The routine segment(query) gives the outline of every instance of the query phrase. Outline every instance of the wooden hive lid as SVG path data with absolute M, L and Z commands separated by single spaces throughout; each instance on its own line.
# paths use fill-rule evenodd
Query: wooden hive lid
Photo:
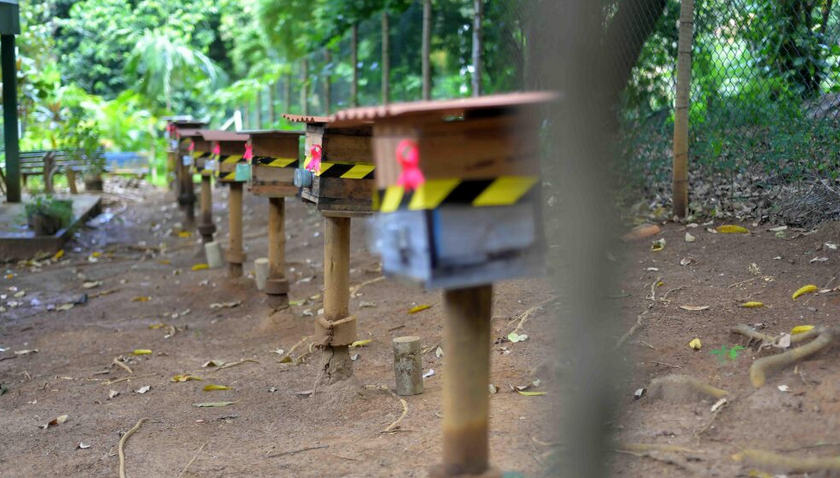
M 296 136 L 299 137 L 305 134 L 305 131 L 289 130 L 244 130 L 239 133 L 247 134 L 251 137 L 292 137 Z
M 201 138 L 201 130 L 196 128 L 180 128 L 176 130 L 178 134 L 181 138 Z
M 220 130 L 204 130 L 201 130 L 201 134 L 204 140 L 218 142 L 247 142 L 249 135 L 240 133 Z
M 411 102 L 407 103 L 396 103 L 379 106 L 353 108 L 340 111 L 333 116 L 333 123 L 337 126 L 348 125 L 394 118 L 400 118 L 430 116 L 441 118 L 456 116 L 463 116 L 472 111 L 500 109 L 504 110 L 530 107 L 555 101 L 561 96 L 553 92 L 521 92 L 461 99 Z
M 324 124 L 328 123 L 332 121 L 332 116 L 297 115 L 286 113 L 281 116 L 287 120 L 291 122 L 297 123 L 318 124 Z

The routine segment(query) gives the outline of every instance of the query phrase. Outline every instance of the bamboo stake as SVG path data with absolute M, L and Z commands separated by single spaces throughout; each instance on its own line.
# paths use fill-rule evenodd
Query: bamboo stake
M 431 99 L 431 73 L 430 60 L 431 38 L 431 16 L 432 0 L 424 0 L 423 5 L 422 49 L 422 79 L 423 83 L 422 90 L 422 98 L 427 101 Z
M 688 141 L 691 71 L 691 57 L 693 33 L 694 0 L 682 0 L 681 5 L 678 48 L 674 133 L 673 150 L 673 176 L 672 180 L 673 194 L 673 214 L 679 217 L 685 217 L 687 213 L 688 199 Z
M 389 47 L 389 17 L 387 11 L 383 11 L 382 14 L 382 104 L 389 104 L 390 90 L 390 86 L 389 82 L 390 74 Z
M 325 53 L 326 73 L 324 79 L 324 97 L 325 113 L 327 116 L 330 114 L 331 96 L 331 76 L 329 73 L 331 66 L 331 54 L 329 49 L 325 49 Z
M 482 52 L 482 29 L 483 7 L 483 0 L 474 0 L 474 13 L 473 36 L 473 44 L 472 53 L 473 67 L 472 84 L 473 96 L 480 96 L 482 92 L 481 90 Z
M 358 24 L 354 23 L 351 30 L 351 57 L 352 73 L 351 92 L 350 94 L 351 106 L 359 106 L 358 95 Z
M 324 243 L 324 319 L 329 322 L 336 322 L 349 317 L 349 256 L 351 219 L 343 217 L 325 217 Z M 322 379 L 327 384 L 351 378 L 353 374 L 352 362 L 350 358 L 348 346 L 337 346 L 327 345 L 322 355 L 322 369 L 326 376 Z

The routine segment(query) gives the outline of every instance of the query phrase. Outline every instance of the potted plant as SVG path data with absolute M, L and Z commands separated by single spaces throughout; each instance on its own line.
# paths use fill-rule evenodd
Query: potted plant
M 37 196 L 33 202 L 28 203 L 24 206 L 27 217 L 27 223 L 37 236 L 49 235 L 53 235 L 63 228 L 69 227 L 73 219 L 73 215 L 72 200 L 62 199 L 56 199 L 50 196 Z
M 97 123 L 92 119 L 87 119 L 81 114 L 67 121 L 64 125 L 61 132 L 61 146 L 72 161 L 82 166 L 83 179 L 87 191 L 103 191 L 103 186 L 102 174 L 105 169 L 105 159 L 102 153 L 99 141 L 99 129 Z

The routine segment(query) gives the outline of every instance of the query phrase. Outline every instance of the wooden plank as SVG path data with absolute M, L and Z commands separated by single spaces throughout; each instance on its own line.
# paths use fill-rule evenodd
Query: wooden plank
M 298 190 L 294 185 L 266 184 L 254 184 L 252 183 L 249 190 L 251 194 L 262 197 L 277 198 L 292 197 L 296 196 Z
M 299 153 L 300 141 L 298 136 L 287 136 L 255 135 L 251 137 L 252 151 L 255 156 L 285 157 L 288 158 L 299 158 Z
M 368 163 L 372 162 L 373 154 L 371 136 L 345 135 L 328 134 L 324 136 L 322 145 L 325 157 L 321 160 L 325 162 L 334 161 L 349 162 L 354 163 L 359 162 Z

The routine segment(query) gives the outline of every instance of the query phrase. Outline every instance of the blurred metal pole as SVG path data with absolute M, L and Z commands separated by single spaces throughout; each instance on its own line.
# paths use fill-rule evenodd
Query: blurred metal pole
M 603 3 L 589 0 L 541 1 L 537 7 L 534 28 L 540 50 L 535 52 L 533 67 L 538 67 L 539 83 L 545 88 L 560 91 L 563 97 L 553 112 L 546 136 L 551 143 L 546 147 L 554 161 L 544 163 L 545 179 L 554 186 L 559 199 L 559 217 L 547 215 L 547 237 L 559 244 L 549 258 L 562 305 L 557 326 L 562 327 L 560 361 L 571 365 L 559 386 L 561 393 L 557 400 L 560 412 L 558 424 L 563 449 L 549 472 L 554 476 L 596 478 L 607 476 L 608 452 L 611 446 L 608 425 L 614 418 L 617 403 L 615 399 L 616 369 L 621 361 L 613 351 L 620 324 L 617 313 L 604 291 L 614 290 L 615 274 L 607 253 L 615 249 L 617 235 L 611 188 L 610 160 L 614 152 L 615 132 L 610 92 L 606 86 L 615 66 L 608 63 L 603 41 L 604 25 Z
M 472 88 L 473 96 L 480 96 L 482 93 L 481 87 L 482 59 L 482 31 L 483 9 L 483 0 L 473 0 L 474 6 L 474 12 L 472 56 L 473 69 L 472 80 Z
M 432 0 L 423 0 L 423 17 L 422 40 L 422 99 L 426 101 L 431 100 L 431 73 L 430 60 L 431 38 L 431 27 L 432 5 Z
M 4 128 L 7 203 L 21 202 L 21 183 L 19 161 L 18 112 L 15 49 L 15 36 L 11 34 L 3 34 L 0 38 L 2 45 L 2 64 Z

